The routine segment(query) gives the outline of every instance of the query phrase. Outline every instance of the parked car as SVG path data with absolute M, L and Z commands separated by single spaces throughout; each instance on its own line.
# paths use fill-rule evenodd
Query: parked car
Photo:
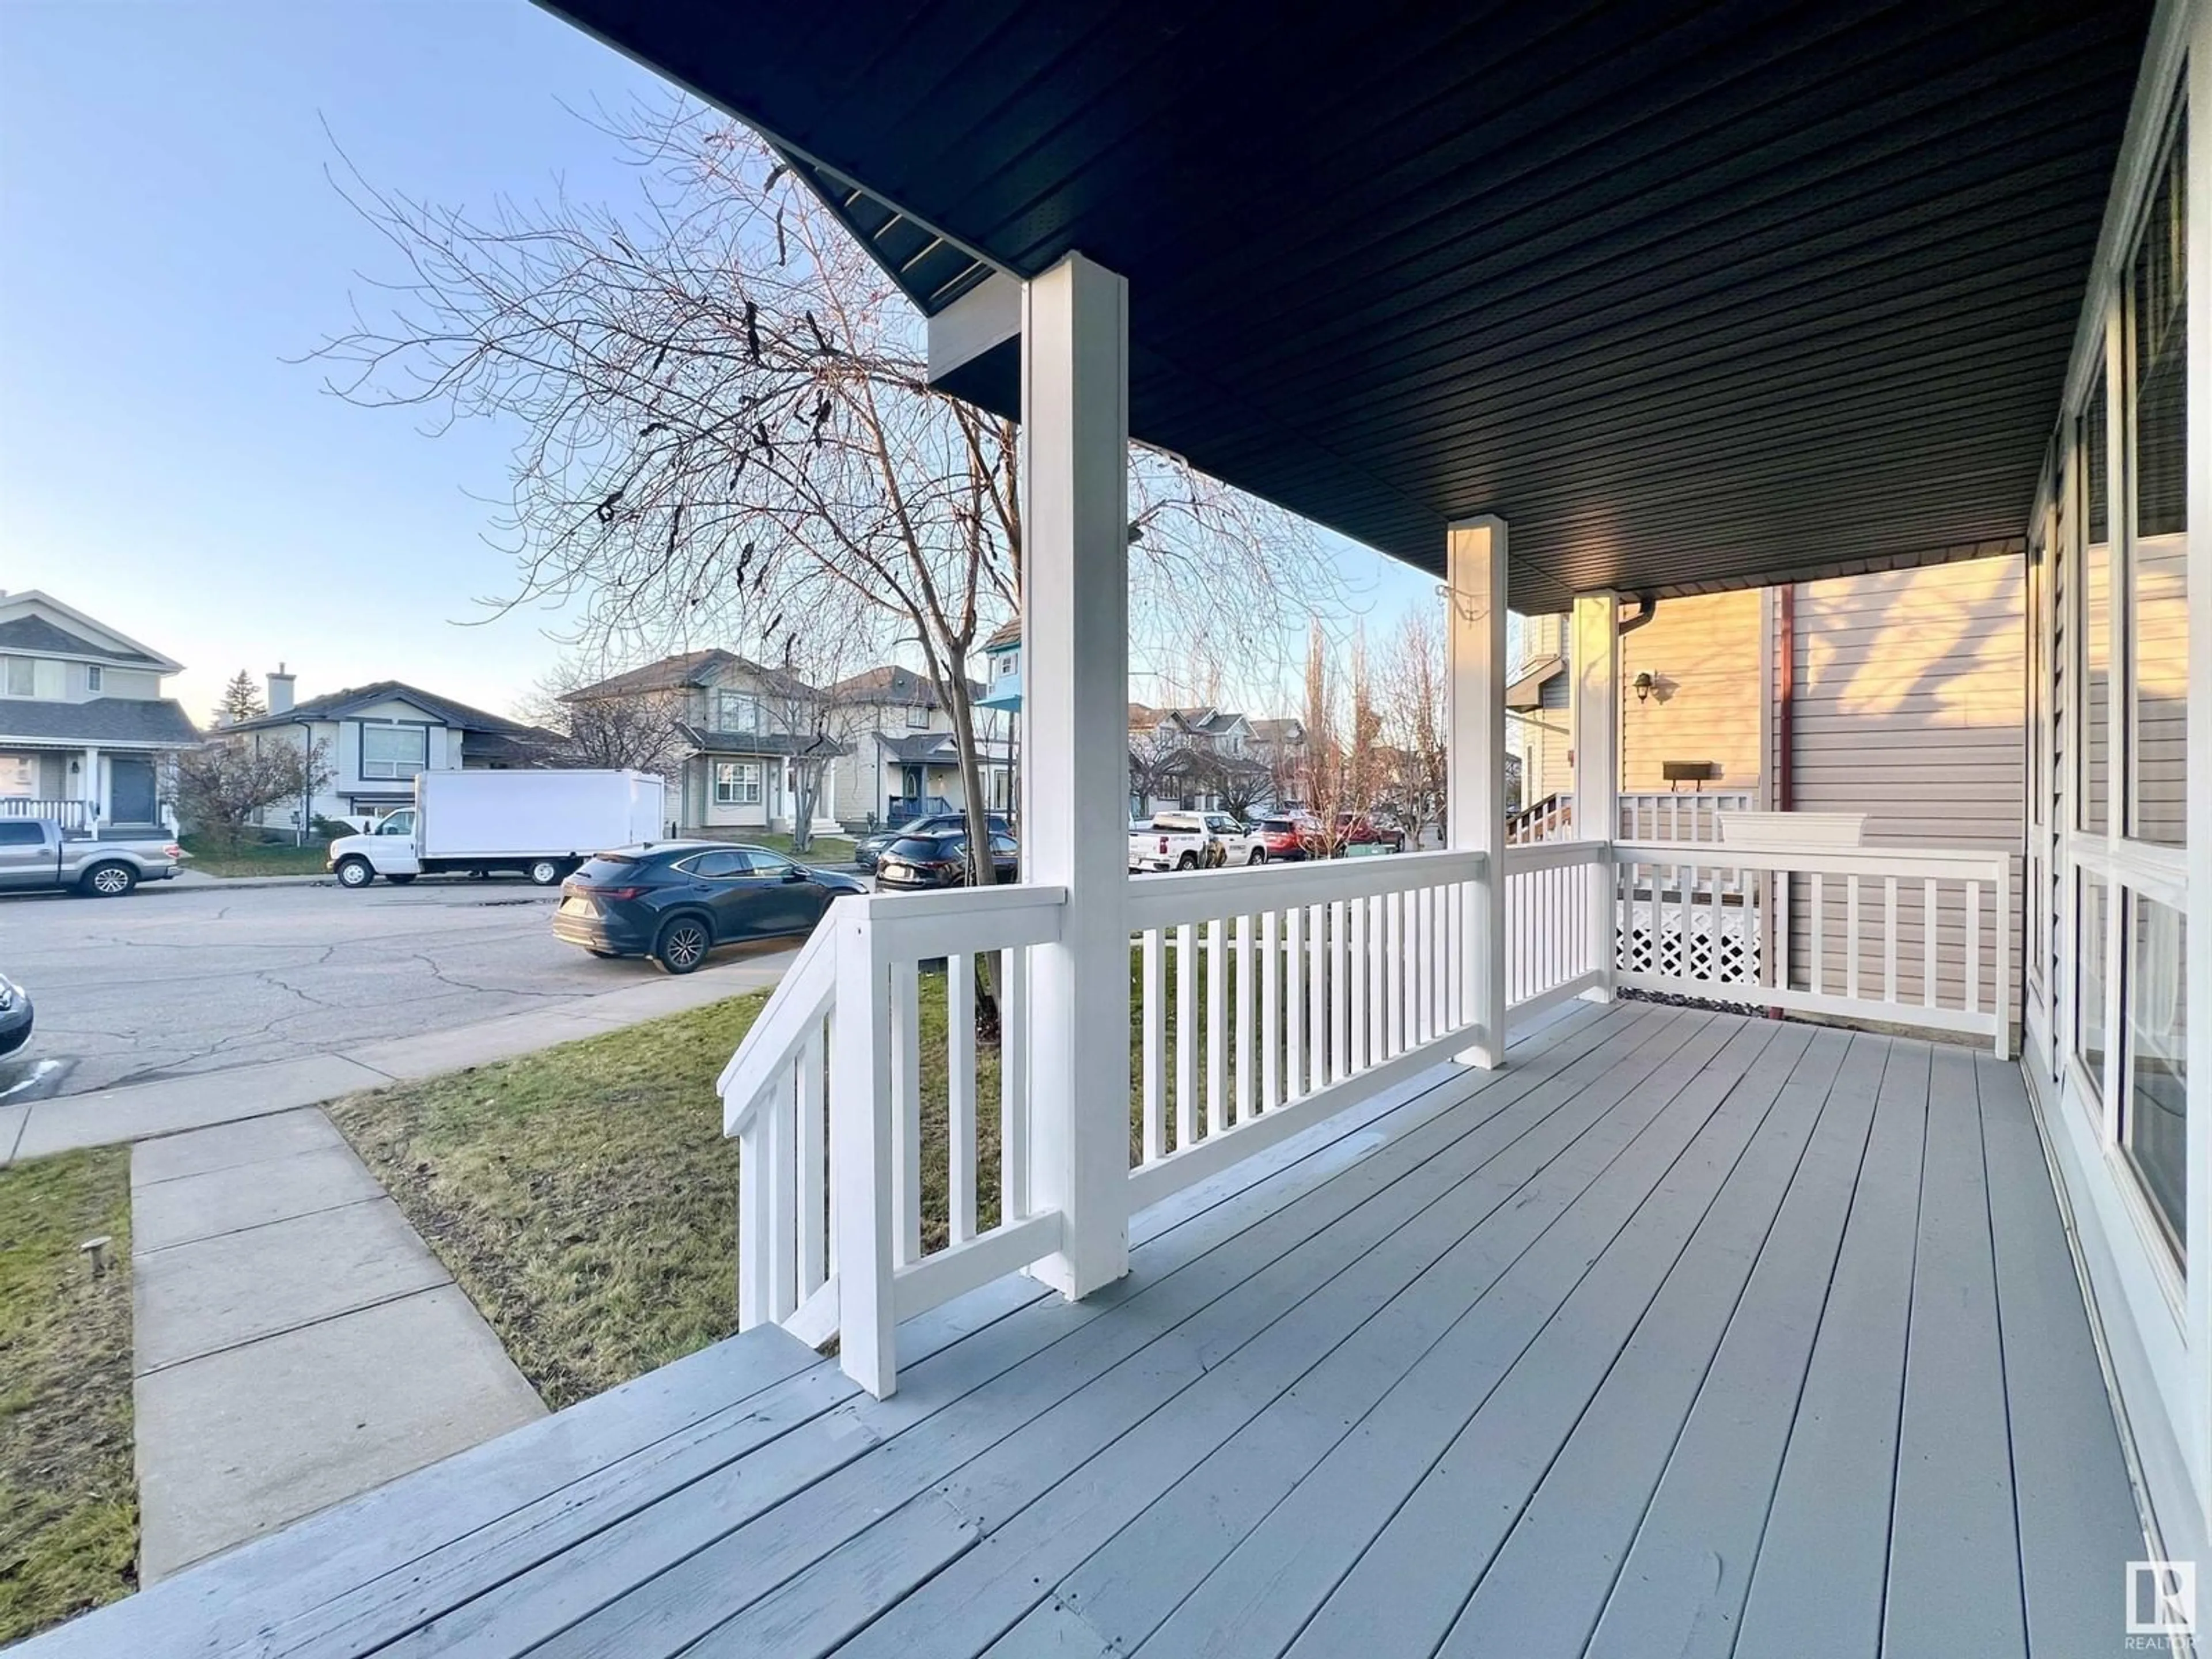
M 28 1042 L 35 1020 L 32 1001 L 26 989 L 0 975 L 0 1057 L 15 1052 Z
M 1163 812 L 1149 822 L 1132 823 L 1129 830 L 1128 868 L 1131 872 L 1152 872 L 1220 866 L 1226 860 L 1225 849 L 1194 812 Z
M 1230 865 L 1265 864 L 1269 855 L 1266 842 L 1256 826 L 1246 823 L 1226 811 L 1209 811 L 1200 815 L 1206 830 L 1216 838 L 1224 851 L 1224 862 Z
M 1264 860 L 1283 861 L 1303 860 L 1310 854 L 1306 827 L 1297 817 L 1286 816 L 1264 817 L 1258 824 L 1256 833 Z
M 600 853 L 586 860 L 564 884 L 551 927 L 556 938 L 603 957 L 649 955 L 671 974 L 686 974 L 700 967 L 714 947 L 735 942 L 809 933 L 836 897 L 867 891 L 865 884 L 849 876 L 800 865 L 763 848 L 687 840 Z
M 1334 845 L 1339 851 L 1355 847 L 1379 847 L 1395 854 L 1405 850 L 1405 836 L 1401 828 L 1369 813 L 1341 812 L 1335 817 Z
M 927 836 L 967 830 L 967 818 L 963 812 L 947 811 L 915 817 L 896 827 L 861 838 L 855 845 L 855 861 L 863 871 L 874 872 L 883 851 L 898 840 L 916 836 Z M 987 821 L 994 836 L 1012 834 L 1011 821 L 1006 814 L 994 811 L 987 814 Z
M 0 892 L 74 890 L 91 896 L 118 896 L 130 894 L 141 881 L 174 878 L 185 854 L 174 842 L 163 841 L 114 840 L 64 833 L 58 821 L 50 819 L 0 818 Z
M 882 851 L 876 874 L 879 891 L 915 890 L 968 884 L 971 862 L 969 838 L 964 830 L 901 837 Z M 995 882 L 1008 884 L 1018 879 L 1018 848 L 1012 836 L 994 832 L 990 840 Z

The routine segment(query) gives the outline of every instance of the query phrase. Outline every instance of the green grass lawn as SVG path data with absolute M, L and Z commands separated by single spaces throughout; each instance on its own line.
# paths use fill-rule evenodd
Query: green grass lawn
M 0 1171 L 0 1644 L 135 1590 L 138 1518 L 133 1463 L 129 1148 L 119 1146 L 73 1153 Z M 95 1281 L 78 1246 L 100 1234 L 112 1237 L 109 1271 Z
M 737 1318 L 738 1148 L 724 1137 L 714 1080 L 767 998 L 756 993 L 699 1010 L 460 1073 L 351 1097 L 331 1108 L 331 1115 L 489 1322 L 519 1367 L 556 1410 L 732 1334 Z M 942 968 L 923 971 L 920 994 L 925 1244 L 934 1249 L 946 1239 L 947 1166 L 945 981 Z M 1000 1088 L 996 1048 L 977 1049 L 979 1224 L 997 1221 Z M 1139 1042 L 1133 1029 L 1132 1079 L 1140 1091 Z M 1133 1158 L 1138 1143 L 1138 1103 L 1133 1100 Z
M 325 842 L 315 839 L 307 847 L 248 842 L 241 844 L 235 853 L 220 851 L 202 836 L 186 836 L 179 843 L 190 856 L 185 868 L 219 878 L 228 878 L 327 873 Z

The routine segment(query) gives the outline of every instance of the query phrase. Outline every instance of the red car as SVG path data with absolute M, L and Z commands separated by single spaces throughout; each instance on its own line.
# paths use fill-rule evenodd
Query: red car
M 1316 827 L 1287 817 L 1274 817 L 1261 820 L 1257 828 L 1266 861 L 1297 860 L 1307 857 L 1311 848 L 1307 835 Z
M 1402 852 L 1406 844 L 1403 830 L 1377 822 L 1368 814 L 1346 812 L 1336 815 L 1334 841 L 1338 850 L 1363 846 L 1382 847 L 1393 853 Z

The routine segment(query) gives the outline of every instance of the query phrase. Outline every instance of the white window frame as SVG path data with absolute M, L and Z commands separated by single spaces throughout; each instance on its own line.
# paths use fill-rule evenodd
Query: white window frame
M 104 671 L 100 665 L 88 665 L 85 672 L 88 693 L 100 693 L 103 691 Z
M 758 762 L 731 761 L 716 761 L 714 764 L 713 788 L 715 805 L 726 806 L 757 805 L 763 798 L 762 769 Z
M 8 655 L 0 658 L 0 696 L 28 699 L 36 697 L 36 659 L 26 656 Z M 20 664 L 21 689 L 17 689 Z
M 358 721 L 358 775 L 364 779 L 392 779 L 411 778 L 429 769 L 429 726 L 417 722 L 368 720 Z M 421 761 L 386 758 L 372 759 L 368 752 L 370 733 L 413 733 L 421 751 Z
M 716 692 L 715 726 L 717 730 L 737 732 L 758 733 L 763 728 L 762 700 L 756 692 L 721 689 Z

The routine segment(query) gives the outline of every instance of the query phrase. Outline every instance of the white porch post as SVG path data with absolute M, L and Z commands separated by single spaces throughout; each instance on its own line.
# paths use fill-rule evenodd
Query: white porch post
M 1060 940 L 1033 949 L 1030 980 L 1032 1202 L 1062 1214 L 1061 1248 L 1030 1272 L 1073 1299 L 1116 1279 L 1127 1271 L 1130 1019 L 1126 841 L 1127 654 L 1127 295 L 1124 279 L 1075 253 L 1025 285 L 1023 307 L 1022 428 L 1026 502 L 1023 611 L 1027 737 L 1022 834 L 1028 881 L 1068 890 Z
M 1461 1059 L 1488 1069 L 1502 1065 L 1505 1051 L 1504 736 L 1504 678 L 1507 643 L 1507 526 L 1503 520 L 1487 515 L 1452 523 L 1448 537 L 1449 757 L 1447 824 L 1450 848 L 1486 854 L 1485 875 L 1470 890 L 1464 969 L 1477 1037 Z
M 96 832 L 106 814 L 105 798 L 101 785 L 101 751 L 96 747 L 87 747 L 82 753 L 82 761 L 83 772 L 80 799 L 90 802 L 93 822 L 88 827 Z
M 1574 751 L 1574 782 L 1577 839 L 1611 842 L 1619 839 L 1620 599 L 1616 592 L 1604 590 L 1576 596 L 1573 607 L 1571 712 Z M 1611 1001 L 1614 992 L 1615 877 L 1609 862 L 1590 867 L 1589 959 L 1601 975 L 1601 984 L 1589 994 L 1591 1000 Z

